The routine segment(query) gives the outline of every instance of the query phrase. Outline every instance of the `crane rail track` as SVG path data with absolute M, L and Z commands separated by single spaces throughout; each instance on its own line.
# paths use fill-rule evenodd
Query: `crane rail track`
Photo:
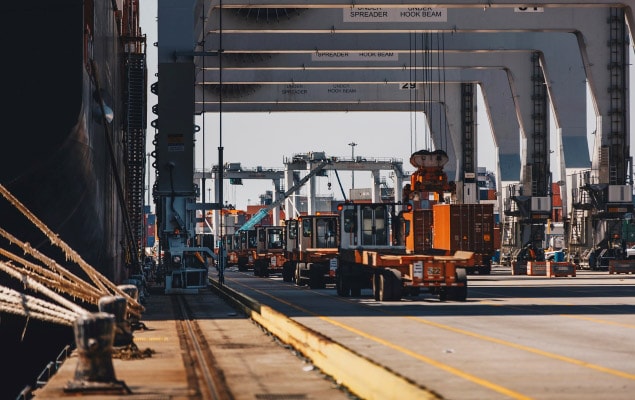
M 216 360 L 194 315 L 186 295 L 173 295 L 171 303 L 176 317 L 178 337 L 181 345 L 188 385 L 192 389 L 194 398 L 221 400 L 233 398 L 225 377 Z

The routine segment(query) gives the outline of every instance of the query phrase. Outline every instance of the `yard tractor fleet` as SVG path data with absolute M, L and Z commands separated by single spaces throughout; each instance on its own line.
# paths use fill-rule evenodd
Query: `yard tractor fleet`
M 408 295 L 417 295 L 423 288 L 443 300 L 465 301 L 467 297 L 468 274 L 489 274 L 491 258 L 494 252 L 494 223 L 493 206 L 486 204 L 448 204 L 455 191 L 454 182 L 449 182 L 443 168 L 448 160 L 447 154 L 440 150 L 431 151 L 423 150 L 412 154 L 410 161 L 417 169 L 403 189 L 404 202 L 394 203 L 345 202 L 337 206 L 337 214 L 305 215 L 287 221 L 280 227 L 257 227 L 258 251 L 254 253 L 254 275 L 267 276 L 272 272 L 281 272 L 284 281 L 323 289 L 327 283 L 334 283 L 338 296 L 360 296 L 363 288 L 371 288 L 375 299 L 379 301 L 394 301 Z

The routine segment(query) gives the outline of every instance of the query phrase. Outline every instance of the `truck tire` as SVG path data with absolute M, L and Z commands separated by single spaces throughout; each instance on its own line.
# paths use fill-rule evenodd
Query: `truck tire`
M 309 287 L 312 289 L 322 289 L 326 287 L 323 275 L 322 268 L 320 268 L 320 265 L 308 263 L 307 266 L 309 274 Z
M 260 277 L 269 277 L 268 264 L 267 260 L 256 260 L 254 263 L 254 275 Z
M 238 270 L 241 271 L 245 271 L 248 269 L 247 266 L 248 261 L 247 257 L 239 257 L 238 260 Z
M 302 267 L 303 263 L 296 263 L 294 276 L 295 282 L 297 286 L 304 286 L 306 283 L 302 277 Z
M 379 301 L 388 301 L 392 300 L 392 286 L 390 283 L 390 275 L 387 270 L 383 270 L 379 277 L 379 293 L 378 295 Z
M 402 297 L 403 293 L 403 286 L 401 272 L 396 269 L 388 269 L 390 276 L 390 280 L 392 296 L 392 300 L 396 301 L 400 301 Z
M 403 294 L 403 285 L 401 281 L 401 271 L 394 269 L 390 268 L 384 271 L 384 275 L 386 276 L 386 284 L 390 287 L 389 292 L 391 297 L 386 300 L 391 301 L 400 301 Z
M 491 273 L 491 262 L 488 262 L 478 267 L 478 271 L 479 275 L 490 275 Z
M 254 276 L 261 276 L 260 268 L 260 264 L 259 260 L 256 260 L 254 263 L 254 269 L 253 267 L 254 272 Z
M 350 283 L 351 298 L 352 297 L 361 297 L 361 286 L 360 282 L 356 281 L 354 281 Z
M 403 290 L 400 270 L 392 269 L 387 269 L 380 272 L 378 279 L 378 283 L 373 291 L 378 290 L 374 294 L 378 301 L 397 301 L 401 300 Z
M 344 297 L 350 297 L 351 293 L 350 280 L 343 276 L 343 275 L 339 269 L 338 270 L 336 274 L 336 291 L 339 296 Z
M 373 274 L 373 294 L 375 301 L 380 301 L 381 295 L 380 297 L 381 274 L 377 272 Z
M 294 277 L 295 270 L 294 265 L 291 261 L 286 261 L 283 265 L 282 277 L 284 282 L 292 282 Z
M 491 273 L 491 265 L 487 265 L 479 267 L 479 275 L 490 275 Z
M 458 283 L 463 283 L 463 286 L 451 287 L 447 288 L 447 297 L 449 300 L 460 301 L 466 301 L 467 297 L 467 289 L 468 285 L 467 274 L 464 268 L 457 268 L 455 274 L 455 281 Z

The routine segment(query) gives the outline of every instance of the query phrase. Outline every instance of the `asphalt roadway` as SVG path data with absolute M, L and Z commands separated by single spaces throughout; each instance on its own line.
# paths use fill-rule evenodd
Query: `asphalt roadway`
M 441 398 L 462 400 L 467 399 L 632 399 L 635 392 L 635 274 L 610 274 L 606 271 L 578 271 L 575 276 L 557 277 L 512 275 L 509 268 L 496 266 L 490 275 L 470 275 L 467 302 L 442 302 L 426 293 L 396 302 L 376 302 L 368 288 L 359 298 L 339 298 L 333 288 L 314 290 L 282 282 L 280 278 L 255 278 L 248 273 L 226 271 L 225 285 L 289 317 L 293 320 L 431 392 Z

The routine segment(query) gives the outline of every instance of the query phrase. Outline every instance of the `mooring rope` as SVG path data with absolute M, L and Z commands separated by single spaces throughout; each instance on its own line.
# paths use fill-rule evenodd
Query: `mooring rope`
M 6 287 L 0 286 L 0 310 L 6 312 L 31 318 L 42 319 L 49 322 L 53 322 L 65 325 L 72 325 L 74 320 L 78 317 L 78 313 L 72 311 L 34 296 L 27 295 Z
M 97 305 L 99 300 L 105 294 L 97 292 L 97 289 L 80 280 L 77 282 L 71 280 L 28 261 L 4 249 L 0 249 L 0 255 L 3 255 L 24 266 L 20 271 L 25 275 L 52 289 L 54 289 L 60 292 L 65 292 L 74 298 L 78 298 L 88 303 Z M 15 264 L 10 264 L 15 268 Z
M 42 279 L 48 279 L 58 283 L 53 284 L 62 287 L 59 289 L 65 291 L 72 296 L 93 304 L 98 304 L 99 298 L 109 294 L 108 292 L 100 291 L 96 288 L 75 275 L 51 259 L 32 247 L 27 243 L 21 241 L 0 227 L 0 235 L 6 238 L 13 244 L 20 247 L 25 253 L 30 255 L 43 263 L 48 269 L 44 268 L 26 260 L 4 249 L 0 249 L 1 254 L 25 266 L 25 273 L 31 274 L 35 273 L 41 275 Z
M 74 313 L 87 315 L 89 312 L 80 306 L 72 302 L 43 285 L 22 273 L 12 265 L 6 262 L 0 261 L 0 269 L 10 275 L 20 280 L 24 285 L 26 287 L 36 292 L 44 294 L 53 300 L 73 311 Z
M 21 267 L 5 262 L 0 262 L 0 269 L 4 271 L 11 276 L 25 283 L 33 290 L 45 294 L 59 303 L 64 304 L 78 315 L 87 311 L 54 292 L 49 287 L 89 303 L 96 304 L 100 297 L 113 294 L 124 297 L 128 304 L 128 313 L 140 319 L 144 308 L 140 303 L 114 284 L 88 263 L 32 213 L 0 183 L 0 194 L 47 236 L 53 245 L 59 247 L 64 253 L 67 261 L 74 261 L 86 274 L 95 286 L 79 278 L 51 259 L 42 254 L 27 243 L 21 241 L 0 227 L 0 235 L 6 238 L 9 242 L 18 246 L 26 253 L 42 262 L 49 270 L 21 258 L 5 250 L 0 253 L 25 267 Z M 25 309 L 26 304 L 35 304 L 31 301 L 27 303 L 21 302 L 22 308 L 16 307 L 14 303 L 2 303 L 2 310 L 48 321 L 60 320 L 58 316 L 54 317 L 40 310 Z

